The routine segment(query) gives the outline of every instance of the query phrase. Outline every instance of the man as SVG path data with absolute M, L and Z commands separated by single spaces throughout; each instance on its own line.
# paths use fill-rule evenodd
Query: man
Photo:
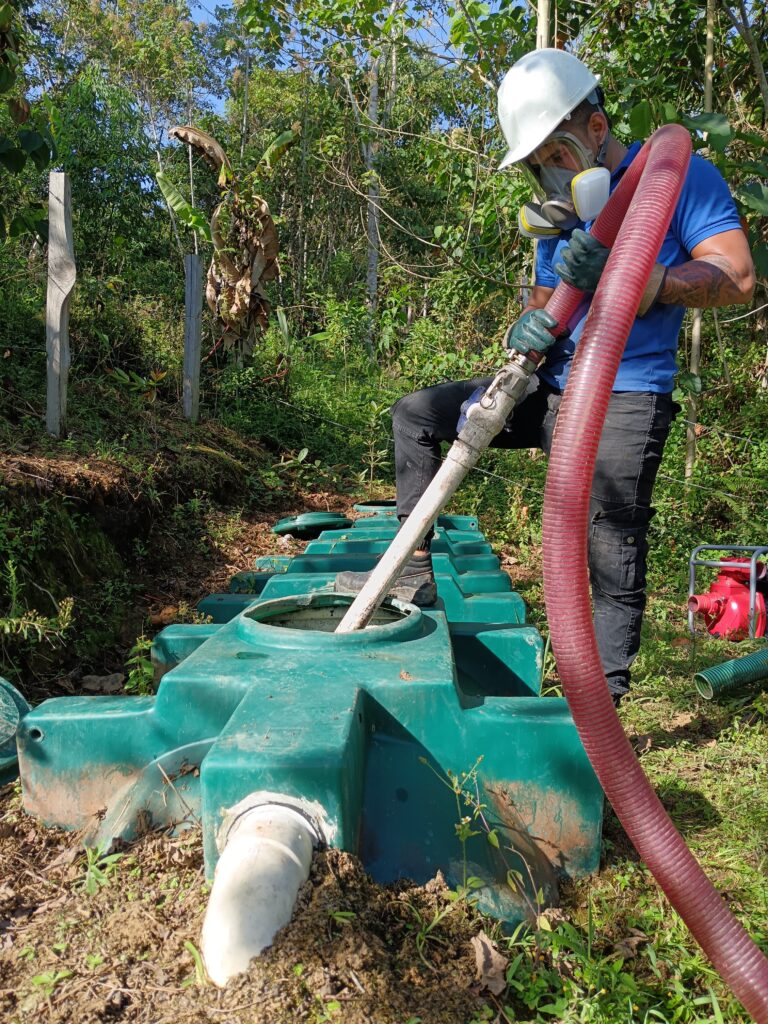
M 647 540 L 653 486 L 674 413 L 672 398 L 677 342 L 686 307 L 710 307 L 749 302 L 755 283 L 752 260 L 733 200 L 716 167 L 694 155 L 680 198 L 629 337 L 616 379 L 599 448 L 592 490 L 589 556 L 596 636 L 609 688 L 617 705 L 629 688 L 630 667 L 638 651 L 645 600 Z M 595 290 L 609 252 L 585 231 L 642 146 L 638 141 L 627 148 L 612 136 L 597 78 L 574 55 L 546 48 L 526 55 L 508 72 L 499 89 L 499 119 L 510 150 L 500 166 L 521 165 L 542 202 L 526 204 L 519 214 L 521 232 L 539 236 L 534 285 L 527 308 L 507 333 L 505 344 L 514 350 L 546 352 L 546 361 L 493 446 L 512 448 L 540 447 L 549 454 L 559 406 L 588 308 L 588 302 L 556 342 L 550 330 L 559 326 L 543 308 L 561 278 L 589 294 Z M 440 443 L 456 440 L 458 414 L 492 378 L 440 384 L 404 397 L 393 406 L 398 518 L 407 518 L 440 466 Z M 437 599 L 428 538 L 408 563 L 392 592 L 415 603 L 430 604 Z M 336 590 L 358 592 L 368 574 L 344 572 L 337 577 Z M 605 196 L 595 207 L 594 196 L 604 187 Z M 582 187 L 591 174 L 587 199 Z

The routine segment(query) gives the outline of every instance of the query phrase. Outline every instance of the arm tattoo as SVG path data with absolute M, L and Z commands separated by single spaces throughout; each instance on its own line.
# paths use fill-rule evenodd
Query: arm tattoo
M 745 301 L 739 285 L 739 277 L 731 264 L 725 257 L 714 255 L 692 260 L 678 267 L 669 268 L 658 302 L 689 307 L 709 308 L 738 303 Z

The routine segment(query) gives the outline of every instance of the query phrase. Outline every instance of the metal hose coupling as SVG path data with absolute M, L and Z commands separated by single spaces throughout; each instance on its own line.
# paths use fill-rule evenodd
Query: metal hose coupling
M 523 397 L 538 387 L 538 378 L 534 376 L 538 363 L 527 355 L 515 351 L 507 363 L 497 374 L 480 400 L 470 407 L 466 415 L 466 420 L 448 457 L 470 468 L 474 466 L 480 454 L 503 429 L 511 412 Z

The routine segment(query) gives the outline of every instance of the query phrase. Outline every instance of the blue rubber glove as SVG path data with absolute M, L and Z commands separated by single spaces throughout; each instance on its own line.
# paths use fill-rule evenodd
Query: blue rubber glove
M 481 385 L 473 391 L 471 395 L 463 402 L 460 408 L 460 415 L 456 428 L 457 434 L 460 433 L 467 421 L 467 416 L 470 408 L 479 402 L 488 387 Z
M 561 252 L 562 262 L 555 265 L 555 271 L 563 280 L 582 291 L 587 292 L 595 291 L 608 258 L 610 250 L 587 232 L 577 228 L 573 230 L 569 243 Z
M 532 350 L 540 354 L 545 353 L 556 340 L 550 331 L 558 328 L 558 322 L 550 313 L 543 309 L 536 309 L 525 312 L 508 330 L 503 341 L 504 347 L 526 354 Z

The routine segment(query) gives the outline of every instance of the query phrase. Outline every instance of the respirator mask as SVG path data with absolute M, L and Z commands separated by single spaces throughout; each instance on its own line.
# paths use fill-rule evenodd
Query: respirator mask
M 565 131 L 556 131 L 519 164 L 536 197 L 541 197 L 541 202 L 528 202 L 519 210 L 518 223 L 520 232 L 527 237 L 540 238 L 558 235 L 561 231 L 570 230 L 580 223 L 594 220 L 608 201 L 610 189 L 610 171 L 601 165 L 607 144 L 607 135 L 595 159 L 590 150 L 575 136 Z

